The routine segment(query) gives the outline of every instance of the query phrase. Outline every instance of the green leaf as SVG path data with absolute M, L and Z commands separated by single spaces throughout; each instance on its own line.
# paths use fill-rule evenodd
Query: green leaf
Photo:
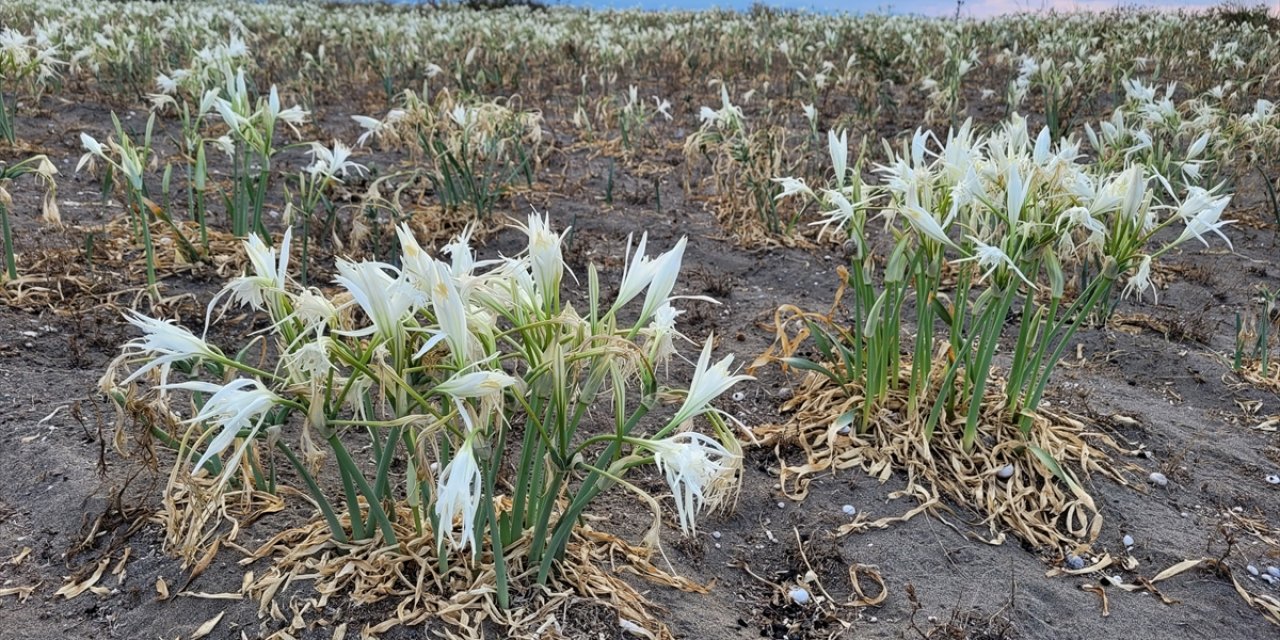
M 952 326 L 953 322 L 952 316 L 950 311 L 942 301 L 935 294 L 932 298 L 930 303 L 934 312 L 943 322 L 946 326 Z
M 804 358 L 794 357 L 781 359 L 787 366 L 803 370 L 817 372 L 827 377 L 837 384 L 844 385 L 845 381 L 835 373 L 825 367 Z
M 871 309 L 869 310 L 864 328 L 864 335 L 869 336 L 875 336 L 884 304 L 889 292 L 887 288 L 876 300 Z
M 806 324 L 814 341 L 816 347 L 826 361 L 833 361 L 832 341 L 825 331 L 814 322 L 806 320 Z
M 1040 463 L 1052 473 L 1056 477 L 1068 485 L 1073 491 L 1078 493 L 1082 491 L 1080 486 L 1072 475 L 1064 468 L 1059 463 L 1050 453 L 1034 445 L 1027 444 L 1027 447 Z

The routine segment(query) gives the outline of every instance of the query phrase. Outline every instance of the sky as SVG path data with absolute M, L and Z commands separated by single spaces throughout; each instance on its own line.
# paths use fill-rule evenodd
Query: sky
M 1138 6 L 1176 9 L 1181 8 L 1192 9 L 1208 7 L 1218 3 L 1211 0 L 966 0 L 962 10 L 962 16 L 983 17 L 1017 12 L 1057 10 L 1061 11 L 1082 10 L 1106 10 L 1121 6 Z M 918 14 L 936 16 L 953 16 L 956 9 L 955 0 L 910 0 L 895 2 L 880 0 L 768 0 L 764 3 L 779 8 L 806 9 L 820 11 L 844 11 L 862 13 Z M 755 0 L 550 0 L 549 4 L 559 4 L 597 8 L 688 9 L 706 9 L 716 7 L 741 10 L 749 8 Z M 1280 0 L 1270 0 L 1273 5 Z

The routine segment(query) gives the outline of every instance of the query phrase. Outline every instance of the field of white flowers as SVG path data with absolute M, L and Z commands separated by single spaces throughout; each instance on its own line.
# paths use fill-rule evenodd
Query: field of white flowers
M 0 0 L 0 638 L 843 638 L 1266 638 L 1280 628 L 1280 108 L 1280 20 L 1263 8 L 1226 6 L 1197 13 L 1026 14 L 981 21 L 755 11 L 698 13 L 297 3 Z

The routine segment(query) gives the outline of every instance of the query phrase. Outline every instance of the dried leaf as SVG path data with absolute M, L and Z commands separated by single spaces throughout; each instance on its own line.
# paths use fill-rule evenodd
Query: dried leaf
M 38 584 L 29 586 L 4 588 L 0 590 L 0 597 L 12 596 L 16 596 L 19 602 L 26 601 L 39 585 Z
M 32 548 L 24 546 L 15 556 L 8 561 L 8 564 L 17 567 L 32 553 Z
M 197 640 L 210 634 L 222 619 L 225 614 L 225 611 L 218 613 L 216 616 L 202 624 L 194 633 L 191 637 L 191 640 Z
M 1162 571 L 1149 581 L 1154 583 L 1174 577 L 1192 569 L 1200 565 L 1204 559 L 1195 559 L 1193 560 L 1185 560 L 1174 565 Z
M 78 583 L 69 583 L 60 588 L 54 595 L 60 595 L 67 599 L 75 598 L 94 585 L 99 581 L 106 570 L 110 562 L 110 558 L 103 558 L 99 563 L 94 572 L 86 579 Z

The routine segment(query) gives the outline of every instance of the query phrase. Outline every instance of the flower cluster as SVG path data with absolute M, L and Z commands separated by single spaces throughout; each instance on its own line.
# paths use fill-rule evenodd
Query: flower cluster
M 478 261 L 465 233 L 446 246 L 447 262 L 420 247 L 407 225 L 399 228 L 402 264 L 338 261 L 335 294 L 298 286 L 289 276 L 290 233 L 275 250 L 254 236 L 244 243 L 252 271 L 232 281 L 210 306 L 227 304 L 267 312 L 272 325 L 256 339 L 271 343 L 275 365 L 252 367 L 172 323 L 135 315 L 129 320 L 145 334 L 130 343 L 112 368 L 133 369 L 119 384 L 137 384 L 157 371 L 162 402 L 172 402 L 176 391 L 190 391 L 198 409 L 188 422 L 197 426 L 199 457 L 192 469 L 252 483 L 275 474 L 243 475 L 242 461 L 273 465 L 267 451 L 245 452 L 267 442 L 295 464 L 340 540 L 380 535 L 394 542 L 397 514 L 382 505 L 404 498 L 419 528 L 432 528 L 442 548 L 481 550 L 486 534 L 495 553 L 524 535 L 533 536 L 533 560 L 546 562 L 563 552 L 563 536 L 593 496 L 637 465 L 654 462 L 669 482 L 681 528 L 693 530 L 697 512 L 726 504 L 737 484 L 741 458 L 733 432 L 713 401 L 748 376 L 732 373 L 732 355 L 712 364 L 710 339 L 705 343 L 687 390 L 659 383 L 658 368 L 677 353 L 674 289 L 686 240 L 658 256 L 647 255 L 648 237 L 640 237 L 615 301 L 601 301 L 594 266 L 589 275 L 587 315 L 562 302 L 565 271 L 561 243 L 548 218 L 533 214 L 524 226 L 528 249 L 517 258 Z M 350 526 L 341 525 L 336 516 L 337 500 L 309 481 L 316 453 L 305 448 L 318 437 L 330 445 L 343 479 Z M 352 461 L 343 441 L 358 432 L 371 437 L 378 467 L 372 478 Z M 585 414 L 606 406 L 616 422 L 602 433 L 586 431 Z M 645 420 L 658 403 L 673 397 L 683 399 L 670 418 Z M 387 468 L 397 458 L 407 465 L 402 491 L 392 490 Z M 185 373 L 186 381 L 172 382 L 175 366 Z M 202 380 L 200 371 L 215 371 L 216 380 Z M 566 507 L 558 502 L 567 489 L 572 503 Z M 287 435 L 296 421 L 301 431 L 296 439 Z M 700 423 L 712 426 L 711 436 L 696 430 Z

